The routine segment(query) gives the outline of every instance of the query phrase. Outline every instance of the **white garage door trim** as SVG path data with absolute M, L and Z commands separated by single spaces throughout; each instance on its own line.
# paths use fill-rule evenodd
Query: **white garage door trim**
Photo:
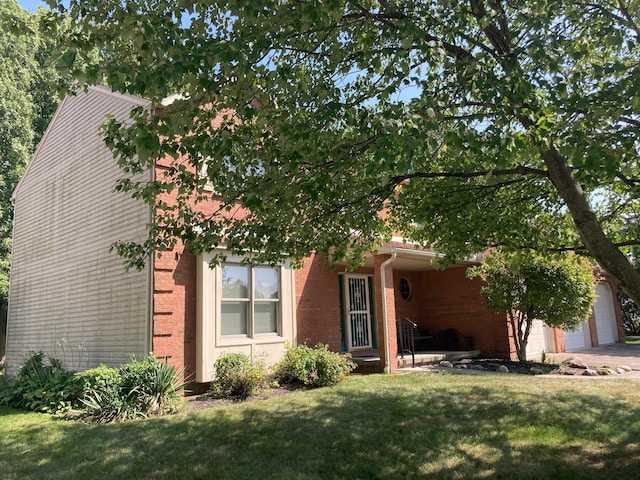
M 598 342 L 599 345 L 605 345 L 617 342 L 617 330 L 616 319 L 611 289 L 607 283 L 598 283 L 596 287 L 596 300 L 594 306 L 594 312 Z

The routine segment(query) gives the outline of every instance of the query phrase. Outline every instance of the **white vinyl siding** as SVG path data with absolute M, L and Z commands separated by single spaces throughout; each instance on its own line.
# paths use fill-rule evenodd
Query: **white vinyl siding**
M 113 94 L 100 86 L 63 100 L 15 193 L 15 214 L 8 322 L 7 361 L 8 366 L 20 364 L 26 352 L 39 349 L 62 360 L 67 368 L 85 369 L 102 363 L 117 366 L 129 360 L 131 355 L 144 355 L 149 350 L 149 270 L 126 272 L 119 257 L 108 250 L 115 240 L 131 241 L 145 239 L 145 226 L 150 220 L 150 208 L 124 194 L 113 191 L 117 179 L 123 175 L 103 141 L 98 130 L 108 112 L 123 119 L 134 106 L 145 104 L 140 99 Z

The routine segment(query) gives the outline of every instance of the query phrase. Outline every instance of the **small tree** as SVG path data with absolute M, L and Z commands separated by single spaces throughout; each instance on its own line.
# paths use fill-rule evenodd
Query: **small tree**
M 480 291 L 491 310 L 506 314 L 511 326 L 511 331 L 519 361 L 526 362 L 526 348 L 533 321 L 537 319 L 549 326 L 570 330 L 576 329 L 590 314 L 595 298 L 595 283 L 592 266 L 587 260 L 571 255 L 554 257 L 532 254 L 507 254 L 496 252 L 485 259 L 482 265 L 469 269 L 466 275 L 470 278 L 479 277 L 487 283 Z

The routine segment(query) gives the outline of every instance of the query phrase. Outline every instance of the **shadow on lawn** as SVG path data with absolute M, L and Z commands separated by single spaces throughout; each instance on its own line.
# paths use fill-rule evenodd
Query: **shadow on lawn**
M 31 451 L 18 452 L 7 438 L 0 438 L 0 463 L 5 463 L 8 477 L 95 478 L 127 478 L 316 479 L 339 478 L 358 479 L 455 478 L 603 478 L 635 476 L 640 466 L 640 406 L 618 400 L 560 390 L 552 395 L 545 395 L 542 381 L 540 394 L 516 390 L 507 392 L 484 387 L 479 379 L 453 390 L 444 383 L 434 386 L 429 383 L 434 376 L 415 376 L 369 385 L 365 379 L 351 380 L 347 385 L 322 391 L 320 395 L 300 392 L 268 401 L 211 410 L 171 418 L 115 425 L 92 425 L 64 424 L 62 438 L 47 443 L 45 427 L 31 426 L 20 432 L 25 443 L 35 445 Z M 7 463 L 10 452 L 21 457 Z M 405 393 L 405 382 L 413 383 Z M 417 390 L 414 382 L 424 383 Z

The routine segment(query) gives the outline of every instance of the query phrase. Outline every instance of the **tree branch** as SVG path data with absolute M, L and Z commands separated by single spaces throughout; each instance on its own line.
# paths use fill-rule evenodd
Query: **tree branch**
M 494 176 L 523 175 L 530 175 L 545 178 L 549 178 L 548 172 L 545 170 L 523 166 L 519 166 L 511 169 L 505 169 L 487 170 L 472 172 L 417 172 L 412 174 L 400 175 L 391 177 L 391 181 L 399 184 L 406 180 L 413 178 L 475 178 L 489 175 Z
M 619 179 L 629 187 L 633 188 L 637 188 L 640 184 L 640 179 L 639 179 L 628 177 L 622 172 L 618 171 L 615 176 Z

